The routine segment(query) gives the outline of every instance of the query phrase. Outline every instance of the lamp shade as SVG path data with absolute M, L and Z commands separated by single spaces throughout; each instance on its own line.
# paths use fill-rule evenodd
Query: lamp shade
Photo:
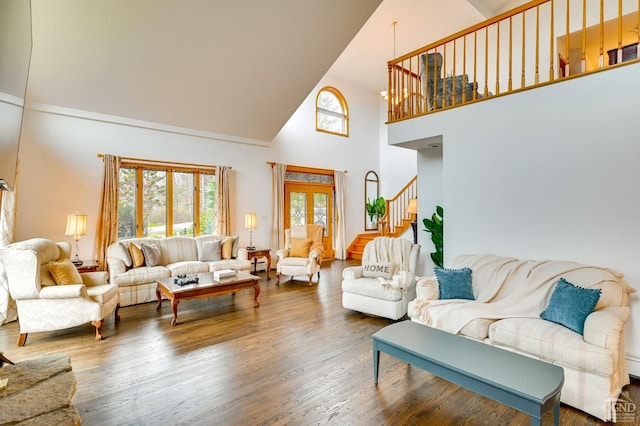
M 68 213 L 65 235 L 70 236 L 75 236 L 86 235 L 87 231 L 87 226 L 86 228 L 87 220 L 87 215 L 77 213 L 69 214 Z
M 245 213 L 245 228 L 249 229 L 253 229 L 257 227 L 257 215 L 255 212 Z
M 405 211 L 406 213 L 413 214 L 417 214 L 418 212 L 418 202 L 417 198 L 414 198 L 409 200 L 409 203 Z

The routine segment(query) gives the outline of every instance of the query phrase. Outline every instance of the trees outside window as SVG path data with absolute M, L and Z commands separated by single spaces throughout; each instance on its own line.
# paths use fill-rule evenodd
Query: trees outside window
M 193 236 L 213 233 L 215 229 L 215 195 L 216 179 L 212 170 L 187 168 L 150 166 L 143 164 L 128 163 L 121 165 L 119 179 L 118 233 L 118 239 L 138 237 L 160 238 L 175 235 Z

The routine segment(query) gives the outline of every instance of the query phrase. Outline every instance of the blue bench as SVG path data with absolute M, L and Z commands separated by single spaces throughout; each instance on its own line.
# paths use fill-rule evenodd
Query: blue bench
M 426 326 L 408 320 L 387 326 L 372 335 L 373 343 L 374 383 L 378 383 L 380 351 L 390 355 L 442 378 L 525 413 L 531 416 L 532 425 L 540 425 L 543 414 L 553 407 L 554 424 L 559 425 L 560 393 L 564 380 L 564 373 L 561 367 Z

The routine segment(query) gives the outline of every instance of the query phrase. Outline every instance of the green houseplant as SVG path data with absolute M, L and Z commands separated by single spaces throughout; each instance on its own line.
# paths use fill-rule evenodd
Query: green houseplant
M 426 231 L 431 233 L 431 239 L 435 247 L 435 251 L 431 253 L 431 259 L 437 267 L 443 267 L 443 208 L 440 206 L 436 206 L 436 210 L 433 214 L 431 218 L 424 218 L 423 223 Z
M 367 213 L 371 221 L 374 221 L 374 219 L 379 219 L 383 217 L 386 211 L 386 200 L 380 196 L 373 200 L 367 199 L 366 208 Z

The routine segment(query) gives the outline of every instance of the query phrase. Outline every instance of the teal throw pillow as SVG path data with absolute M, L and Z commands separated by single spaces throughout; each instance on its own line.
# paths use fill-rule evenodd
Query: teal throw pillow
M 547 307 L 539 316 L 543 319 L 557 323 L 566 327 L 582 335 L 584 332 L 584 323 L 588 315 L 593 312 L 601 294 L 601 289 L 588 289 L 574 285 L 562 278 L 560 278 L 552 294 Z
M 472 270 L 469 268 L 455 269 L 435 268 L 434 271 L 438 281 L 439 287 L 439 299 L 460 299 L 475 300 L 472 285 Z

